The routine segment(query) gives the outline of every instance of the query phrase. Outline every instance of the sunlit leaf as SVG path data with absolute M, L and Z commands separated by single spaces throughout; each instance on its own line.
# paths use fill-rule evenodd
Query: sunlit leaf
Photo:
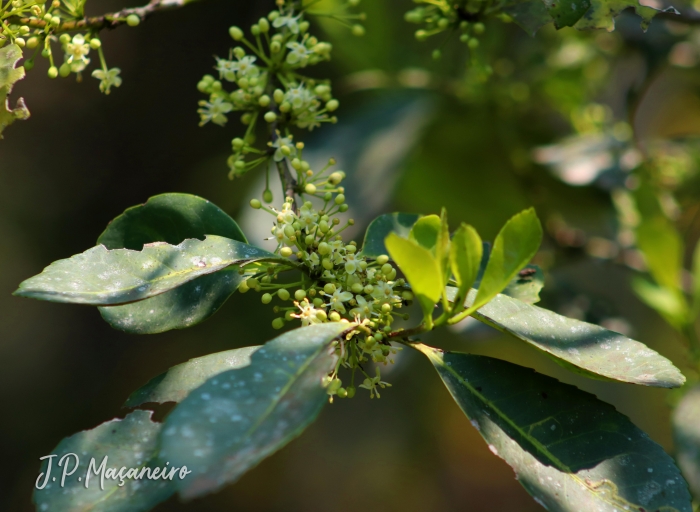
M 683 243 L 681 237 L 669 221 L 661 217 L 657 217 L 650 219 L 643 219 L 636 231 L 637 245 L 642 252 L 650 272 L 659 285 L 672 290 L 678 290 L 680 285 L 680 274 L 682 266 Z
M 144 204 L 130 208 L 111 222 L 98 240 L 98 244 L 103 244 L 109 249 L 127 249 L 140 250 L 146 244 L 162 241 L 174 245 L 190 238 L 204 239 L 206 235 L 215 235 L 247 243 L 246 238 L 234 220 L 218 207 L 205 199 L 189 194 L 170 193 L 152 197 Z M 193 326 L 212 316 L 236 290 L 243 278 L 234 267 L 198 278 L 167 292 L 145 300 L 129 304 L 99 308 L 103 318 L 115 328 L 134 334 L 150 334 Z
M 17 120 L 23 120 L 29 117 L 30 113 L 25 104 L 23 98 L 17 99 L 17 106 L 13 109 L 10 105 L 8 97 L 15 83 L 24 78 L 25 74 L 24 67 L 16 67 L 16 65 L 22 58 L 22 51 L 20 47 L 14 44 L 10 44 L 0 49 L 0 139 L 5 128 Z
M 434 215 L 428 215 L 418 219 L 411 228 L 409 234 L 408 239 L 427 249 L 434 251 L 437 244 L 441 231 L 442 225 L 440 216 Z
M 687 392 L 676 408 L 673 413 L 672 420 L 676 452 L 676 459 L 681 470 L 696 500 L 700 500 L 700 387 L 696 386 Z
M 125 403 L 125 407 L 134 407 L 149 402 L 159 403 L 170 402 L 180 402 L 194 389 L 198 387 L 213 376 L 228 370 L 241 368 L 250 365 L 251 355 L 261 346 L 251 346 L 210 354 L 202 357 L 194 358 L 184 363 L 175 366 L 155 377 L 132 394 Z
M 528 265 L 518 273 L 509 283 L 502 293 L 526 303 L 534 304 L 540 301 L 539 293 L 544 286 L 544 275 L 540 267 L 533 265 Z
M 421 306 L 426 317 L 431 316 L 433 308 L 440 299 L 444 285 L 441 270 L 436 258 L 429 250 L 408 239 L 402 238 L 395 233 L 390 233 L 385 242 L 387 248 L 391 257 L 397 264 L 407 279 L 413 291 Z
M 489 357 L 457 353 L 447 353 L 422 345 L 417 347 L 428 356 L 455 400 L 488 444 L 491 451 L 503 459 L 513 468 L 520 483 L 546 510 L 564 512 L 595 511 L 612 512 L 670 510 L 691 512 L 690 495 L 677 467 L 665 451 L 612 406 L 598 400 L 595 396 L 524 367 Z
M 175 492 L 175 481 L 179 479 L 179 467 L 171 480 L 148 479 L 145 473 L 139 478 L 125 478 L 122 487 L 119 479 L 113 479 L 95 474 L 104 460 L 106 468 L 127 469 L 136 468 L 139 474 L 147 467 L 152 472 L 156 466 L 154 461 L 161 424 L 150 420 L 151 411 L 136 410 L 122 420 L 118 419 L 106 422 L 93 429 L 80 432 L 62 440 L 57 447 L 48 453 L 57 455 L 51 461 L 50 480 L 43 489 L 35 489 L 33 499 L 38 511 L 77 512 L 139 512 L 148 510 Z M 49 463 L 49 459 L 43 461 L 37 485 L 42 486 Z M 71 455 L 62 460 L 62 468 L 57 465 L 64 456 L 73 453 L 79 458 L 79 464 L 75 471 L 76 457 Z M 175 468 L 172 464 L 167 466 L 168 474 Z M 61 478 L 65 469 L 66 477 L 62 485 Z
M 474 303 L 470 308 L 479 308 L 503 290 L 518 273 L 535 255 L 540 245 L 542 237 L 542 228 L 535 211 L 531 208 L 512 217 L 501 229 L 494 242 L 488 263 L 480 284 Z
M 566 317 L 545 309 L 500 294 L 473 314 L 474 318 L 503 332 L 511 335 L 536 347 L 554 358 L 579 368 L 585 372 L 614 380 L 648 386 L 671 388 L 682 386 L 686 379 L 670 361 L 641 343 L 620 334 L 595 325 Z M 448 287 L 446 296 L 452 301 L 456 294 L 456 288 Z M 468 306 L 473 301 L 476 291 L 472 290 L 464 303 Z
M 458 287 L 459 293 L 461 297 L 466 297 L 467 292 L 471 289 L 478 275 L 482 260 L 483 245 L 480 237 L 474 228 L 466 224 L 462 224 L 455 232 L 451 242 L 450 251 L 450 265 Z
M 668 323 L 678 329 L 681 329 L 688 321 L 688 310 L 686 301 L 682 294 L 676 289 L 669 289 L 665 287 L 659 286 L 644 279 L 638 278 L 632 281 L 632 287 L 637 296 L 650 307 L 657 311 Z
M 224 485 L 237 480 L 241 475 L 299 435 L 316 417 L 328 398 L 322 379 L 335 368 L 337 356 L 330 342 L 350 328 L 352 324 L 324 323 L 292 330 L 267 343 L 252 355 L 250 365 L 218 374 L 189 394 L 167 417 L 160 437 L 161 459 L 177 466 L 187 465 L 194 473 L 177 483 L 180 496 L 191 498 L 215 491 Z
M 24 281 L 15 294 L 21 296 L 52 301 L 97 305 L 121 304 L 144 299 L 169 291 L 198 277 L 216 272 L 229 266 L 263 260 L 285 262 L 285 260 L 256 247 L 229 239 L 210 235 L 204 241 L 189 239 L 175 246 L 164 243 L 158 243 L 146 247 L 141 251 L 123 249 L 109 250 L 100 245 L 70 258 L 54 262 L 40 274 Z
M 389 255 L 384 242 L 387 236 L 393 232 L 403 238 L 407 238 L 412 227 L 421 216 L 419 214 L 405 213 L 393 213 L 379 216 L 371 222 L 367 229 L 364 240 L 361 255 L 368 258 L 375 258 L 381 255 Z

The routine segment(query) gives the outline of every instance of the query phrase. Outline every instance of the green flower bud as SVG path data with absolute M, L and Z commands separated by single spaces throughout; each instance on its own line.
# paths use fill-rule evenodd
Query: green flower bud
M 315 239 L 316 238 L 312 235 L 307 235 L 304 240 L 305 244 L 308 246 L 312 245 Z
M 285 320 L 289 321 L 293 320 L 294 317 L 291 316 L 295 313 L 291 310 L 289 310 L 285 312 L 285 317 L 284 315 Z
M 284 101 L 280 104 L 279 108 L 280 112 L 285 113 L 289 112 L 290 111 L 292 107 L 290 103 L 285 101 Z
M 485 26 L 482 22 L 478 22 L 473 25 L 473 29 L 474 33 L 480 35 L 484 33 L 485 31 Z
M 362 25 L 358 24 L 354 24 L 352 28 L 352 34 L 355 36 L 360 37 L 364 35 L 365 35 L 365 29 Z
M 410 301 L 414 299 L 414 298 L 413 294 L 409 291 L 403 291 L 401 295 L 403 300 L 408 301 Z
M 258 103 L 261 107 L 268 107 L 271 101 L 270 97 L 266 95 L 264 95 L 259 98 Z
M 58 68 L 55 66 L 51 66 L 49 69 L 47 74 L 49 78 L 54 79 L 58 77 Z
M 448 18 L 442 18 L 438 21 L 437 25 L 439 28 L 444 30 L 445 29 L 449 26 L 450 22 Z
M 387 314 L 391 312 L 392 311 L 392 307 L 390 304 L 386 303 L 384 304 L 382 304 L 381 309 L 382 313 Z
M 393 266 L 389 263 L 384 263 L 386 264 L 382 265 L 381 270 L 382 274 L 386 275 L 390 274 L 393 269 Z
M 324 269 L 328 270 L 332 270 L 334 265 L 333 265 L 332 261 L 328 258 L 324 258 L 322 261 L 322 265 Z
M 293 226 L 291 225 L 286 225 L 284 228 L 284 233 L 287 237 L 291 237 L 295 235 L 295 230 Z
M 259 199 L 251 199 L 250 202 L 250 206 L 255 209 L 260 209 L 262 205 Z
M 459 38 L 462 43 L 468 43 L 468 42 L 470 38 L 468 34 L 464 34 L 460 35 L 460 38 Z
M 323 305 L 323 299 L 319 297 L 313 299 L 313 305 L 318 308 L 319 307 Z
M 382 265 L 388 262 L 389 261 L 389 257 L 386 255 L 381 255 L 376 258 L 376 262 L 381 265 Z
M 234 40 L 239 41 L 243 39 L 244 35 L 243 31 L 238 27 L 236 26 L 231 26 L 229 29 L 229 34 Z
M 267 19 L 261 17 L 258 23 L 259 28 L 262 33 L 268 33 L 270 29 L 270 25 Z
M 24 61 L 23 65 L 25 69 L 25 70 L 29 71 L 30 70 L 34 67 L 34 61 L 33 59 L 29 59 L 25 61 Z
M 280 251 L 280 255 L 284 257 L 291 257 L 293 253 L 293 251 L 291 248 L 287 247 L 283 247 Z
M 306 296 L 306 291 L 302 289 L 299 289 L 295 291 L 294 296 L 297 301 L 299 301 L 303 300 Z
M 33 49 L 37 47 L 39 43 L 39 38 L 34 36 L 35 37 L 30 37 L 27 41 L 27 47 L 31 49 Z
M 59 26 L 61 22 L 61 20 L 59 16 L 53 16 L 51 19 L 50 23 L 55 26 Z
M 330 253 L 331 251 L 329 244 L 325 242 L 321 242 L 318 247 L 318 253 L 322 255 L 326 255 Z
M 355 388 L 352 386 L 350 386 L 346 388 L 347 394 L 347 398 L 353 398 L 355 395 Z
M 323 220 L 322 219 L 319 223 L 319 228 L 321 232 L 325 234 L 326 233 L 328 232 L 330 228 L 327 222 Z
M 263 200 L 268 204 L 273 202 L 273 195 L 271 191 L 272 190 L 266 189 L 263 193 Z
M 468 44 L 468 47 L 473 50 L 479 47 L 479 40 L 475 38 L 470 38 L 467 44 Z
M 246 293 L 250 288 L 247 283 L 247 281 L 244 281 L 239 285 L 238 290 L 242 293 Z
M 97 50 L 98 49 L 102 46 L 101 41 L 97 38 L 92 38 L 90 41 L 90 46 L 93 50 Z
M 415 32 L 415 36 L 418 41 L 424 41 L 428 38 L 428 34 L 425 30 L 421 29 L 422 30 L 418 30 Z
M 284 320 L 281 318 L 275 318 L 272 322 L 272 327 L 275 329 L 280 329 L 284 327 Z
M 278 290 L 277 294 L 280 299 L 284 301 L 289 300 L 290 296 L 290 295 L 289 291 L 283 288 Z
M 340 205 L 344 203 L 345 202 L 345 198 L 344 194 L 339 194 L 335 197 L 334 201 L 336 205 Z
M 272 11 L 268 14 L 268 18 L 270 21 L 274 21 L 277 17 L 278 18 L 280 13 L 277 11 Z
M 281 104 L 284 100 L 284 92 L 280 89 L 276 89 L 273 94 L 273 98 L 274 100 L 277 104 Z
M 308 21 L 301 21 L 303 22 L 299 23 L 299 29 L 302 34 L 307 32 L 310 26 L 310 25 Z
M 346 389 L 341 387 L 337 391 L 337 396 L 340 398 L 346 398 L 347 396 L 347 391 Z
M 127 15 L 126 22 L 130 27 L 135 27 L 139 25 L 141 20 L 140 20 L 139 16 L 135 15 L 136 14 L 132 14 L 128 16 Z
M 364 288 L 365 295 L 366 294 L 370 295 L 374 290 L 373 286 L 368 284 Z
M 270 111 L 266 113 L 265 112 L 264 118 L 266 122 L 271 123 L 275 122 L 277 120 L 277 116 L 275 113 L 275 112 Z
M 435 60 L 439 60 L 441 57 L 441 52 L 439 49 L 435 49 L 432 53 L 432 58 Z
M 354 254 L 357 250 L 357 246 L 351 244 L 346 246 L 345 247 L 346 252 L 350 254 Z
M 21 48 L 23 48 L 26 46 L 26 42 L 24 38 L 20 37 L 16 37 L 14 43 Z
M 251 26 L 251 34 L 254 36 L 259 36 L 261 32 L 259 26 L 256 24 L 255 24 Z
M 313 184 L 310 183 L 306 185 L 304 191 L 308 194 L 315 194 L 316 192 L 316 186 Z
M 377 332 L 376 334 L 375 332 L 375 337 L 377 341 L 381 341 L 384 337 L 384 336 L 381 332 Z
M 261 298 L 261 302 L 264 304 L 268 304 L 270 303 L 272 299 L 272 295 L 269 293 L 264 293 Z
M 395 267 L 387 276 L 387 279 L 390 280 L 390 281 L 395 279 L 397 274 Z
M 363 290 L 363 285 L 360 283 L 354 283 L 351 287 L 351 291 L 356 294 L 358 294 L 362 292 Z
M 340 321 L 341 318 L 339 313 L 335 311 L 332 311 L 329 316 L 330 320 L 336 322 Z
M 343 213 L 347 211 L 349 209 L 349 205 L 347 204 L 343 204 L 339 206 L 339 212 Z
M 281 49 L 281 44 L 277 41 L 272 41 L 270 45 L 270 49 L 271 53 L 278 53 Z
M 71 71 L 71 68 L 69 64 L 65 63 L 63 63 L 59 68 L 59 75 L 64 78 L 70 75 Z
M 332 283 L 326 283 L 324 286 L 324 291 L 325 293 L 330 295 L 334 293 L 336 290 L 336 286 Z
M 334 172 L 329 176 L 328 181 L 333 185 L 338 185 L 343 179 L 343 175 L 339 172 Z
M 327 320 L 327 315 L 325 311 L 323 310 L 319 310 L 316 314 L 317 319 L 318 319 L 323 322 Z M 317 305 L 317 307 L 321 305 L 322 304 L 322 300 L 321 303 Z M 316 299 L 314 299 L 314 304 L 316 304 Z

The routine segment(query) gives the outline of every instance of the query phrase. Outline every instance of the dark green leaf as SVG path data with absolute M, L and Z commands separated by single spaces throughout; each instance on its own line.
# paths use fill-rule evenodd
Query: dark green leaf
M 206 200 L 196 196 L 187 194 L 170 193 L 152 197 L 144 204 L 127 209 L 124 213 L 111 222 L 98 241 L 109 249 L 125 249 L 141 250 L 145 244 L 162 241 L 175 245 L 189 238 L 204 239 L 206 235 L 216 235 L 247 243 L 246 239 L 236 222 L 218 207 Z M 243 278 L 237 272 L 235 267 L 198 278 L 163 294 L 136 303 L 99 308 L 103 318 L 115 328 L 134 334 L 150 334 L 190 327 L 204 321 L 215 313 L 235 291 Z
M 8 97 L 15 83 L 24 78 L 25 74 L 24 67 L 15 67 L 18 62 L 22 59 L 22 51 L 20 47 L 13 44 L 0 48 L 0 139 L 5 128 L 11 124 L 16 120 L 23 120 L 28 118 L 30 114 L 22 98 L 18 99 L 16 108 L 11 108 L 9 102 Z
M 642 18 L 641 25 L 642 29 L 646 31 L 656 13 L 661 11 L 654 8 L 643 5 L 636 0 L 590 0 L 591 6 L 581 19 L 576 23 L 574 27 L 579 30 L 598 29 L 605 29 L 611 32 L 614 28 L 614 18 L 619 15 L 622 11 L 629 8 L 633 8 L 637 15 Z M 668 10 L 674 11 L 673 7 Z
M 445 353 L 422 345 L 416 347 L 428 356 L 456 401 L 488 444 L 492 452 L 505 460 L 514 470 L 520 483 L 546 510 L 562 512 L 595 511 L 610 512 L 672 510 L 680 512 L 691 512 L 690 496 L 686 485 L 672 459 L 642 431 L 610 405 L 598 400 L 595 396 L 523 367 L 493 358 L 459 353 Z
M 108 250 L 102 245 L 70 258 L 54 262 L 41 273 L 21 283 L 15 295 L 52 301 L 99 305 L 121 304 L 140 300 L 166 292 L 203 275 L 211 274 L 229 266 L 263 260 L 285 262 L 285 260 L 256 247 L 225 238 L 211 235 L 204 241 L 189 239 L 174 247 L 163 242 L 146 246 L 141 252 L 124 249 Z
M 167 371 L 155 377 L 132 394 L 125 403 L 125 407 L 135 407 L 148 402 L 162 403 L 167 402 L 181 402 L 194 389 L 201 385 L 210 378 L 227 370 L 238 369 L 249 365 L 251 361 L 251 355 L 261 346 L 252 346 L 210 354 L 206 356 L 195 358 L 171 368 Z
M 118 479 L 103 478 L 104 489 L 101 488 L 101 475 L 95 475 L 95 471 L 106 458 L 106 468 L 137 468 L 139 472 L 144 468 L 155 468 L 153 459 L 157 450 L 157 438 L 161 425 L 150 420 L 151 412 L 139 410 L 131 413 L 122 420 L 116 419 L 102 424 L 91 430 L 83 431 L 62 440 L 50 454 L 57 455 L 51 461 L 50 477 L 56 481 L 49 481 L 43 489 L 35 489 L 33 499 L 38 511 L 75 512 L 138 512 L 148 510 L 175 492 L 175 481 L 179 479 L 179 475 L 173 475 L 173 480 L 148 479 L 145 474 L 140 478 L 125 479 L 122 487 Z M 48 468 L 48 460 L 44 460 L 37 484 L 41 487 Z M 62 457 L 70 452 L 79 456 L 79 467 L 69 475 L 76 464 L 76 457 L 68 456 L 62 462 L 62 467 L 57 466 Z M 66 473 L 65 483 L 61 486 L 61 479 L 64 469 Z M 168 474 L 173 467 L 168 465 Z M 94 458 L 94 466 L 89 465 Z
M 693 253 L 692 271 L 693 281 L 693 286 L 692 313 L 694 319 L 700 312 L 700 243 L 698 242 Z
M 672 421 L 676 450 L 676 458 L 684 476 L 687 481 L 696 500 L 700 500 L 700 387 L 696 386 L 687 392 L 674 411 Z
M 247 239 L 233 219 L 217 206 L 206 200 L 194 195 L 178 193 L 168 193 L 149 198 L 147 202 L 130 208 L 112 221 L 98 239 L 97 243 L 104 245 L 109 249 L 125 249 L 141 250 L 144 245 L 155 242 L 167 242 L 173 246 L 191 238 L 204 239 L 205 235 L 216 235 L 247 243 Z
M 353 325 L 340 323 L 324 323 L 292 330 L 269 342 L 253 354 L 249 366 L 216 375 L 194 391 L 173 410 L 166 420 L 160 437 L 161 459 L 177 466 L 186 465 L 195 472 L 184 480 L 177 482 L 181 496 L 191 498 L 212 492 L 233 481 L 301 433 L 316 417 L 328 398 L 322 379 L 335 368 L 337 356 L 331 342 Z
M 564 0 L 544 0 L 545 5 L 557 29 L 565 27 L 571 27 L 587 12 L 591 5 L 589 0 L 574 0 L 570 1 Z
M 381 255 L 389 255 L 385 246 L 384 241 L 389 234 L 393 232 L 404 238 L 408 237 L 412 227 L 421 216 L 419 214 L 403 213 L 393 213 L 379 216 L 371 222 L 366 232 L 361 255 L 368 258 L 375 258 Z
M 526 303 L 534 304 L 540 301 L 539 293 L 544 286 L 544 275 L 540 267 L 533 265 L 527 265 L 524 269 L 519 272 L 509 283 L 502 293 Z
M 680 387 L 686 379 L 671 362 L 643 344 L 602 327 L 559 315 L 551 311 L 500 294 L 473 314 L 474 318 L 530 344 L 559 360 L 563 361 L 590 373 L 614 380 L 642 385 L 669 388 Z M 456 288 L 448 287 L 447 292 L 448 299 L 452 301 L 456 293 Z M 476 291 L 472 289 L 466 301 L 467 306 L 473 301 Z
M 534 36 L 538 30 L 548 23 L 552 22 L 552 18 L 542 0 L 506 0 L 504 3 L 503 11 L 512 17 L 515 23 L 528 33 L 529 35 Z
M 432 316 L 432 312 L 435 305 L 440 299 L 444 285 L 441 269 L 435 256 L 427 249 L 410 240 L 402 238 L 395 233 L 390 233 L 385 242 L 390 255 L 404 274 L 421 306 L 426 317 Z

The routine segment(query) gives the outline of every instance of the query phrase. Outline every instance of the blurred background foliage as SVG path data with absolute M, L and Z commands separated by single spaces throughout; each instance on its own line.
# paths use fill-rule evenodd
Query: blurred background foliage
M 689 269 L 700 231 L 699 161 L 700 107 L 700 28 L 658 18 L 645 35 L 631 12 L 618 17 L 615 32 L 581 32 L 544 27 L 533 39 L 516 25 L 490 21 L 475 57 L 455 40 L 417 42 L 402 15 L 413 6 L 408 0 L 366 0 L 366 36 L 358 39 L 333 20 L 319 20 L 334 48 L 334 59 L 317 71 L 332 78 L 341 106 L 339 124 L 305 136 L 318 162 L 334 156 L 347 174 L 357 239 L 372 216 L 395 210 L 434 213 L 447 206 L 452 226 L 464 220 L 490 240 L 509 216 L 534 204 L 548 234 L 536 261 L 547 273 L 541 306 L 633 336 L 671 359 L 696 383 L 697 367 L 684 347 L 694 334 L 693 305 L 653 304 L 666 291 L 683 302 L 692 285 Z M 231 45 L 228 25 L 248 26 L 269 10 L 268 2 L 207 0 L 177 11 L 159 14 L 137 29 L 119 29 L 101 35 L 111 63 L 122 68 L 123 85 L 105 98 L 91 79 L 50 81 L 40 66 L 14 89 L 27 100 L 33 118 L 10 127 L 0 145 L 0 382 L 1 418 L 0 510 L 31 510 L 30 498 L 40 461 L 64 437 L 126 413 L 121 407 L 130 392 L 161 371 L 195 356 L 262 342 L 272 337 L 271 310 L 238 294 L 210 321 L 191 329 L 137 338 L 111 329 L 94 309 L 16 299 L 10 295 L 20 281 L 52 262 L 92 245 L 107 223 L 126 208 L 162 192 L 186 192 L 206 197 L 240 220 L 252 243 L 261 243 L 270 226 L 259 225 L 244 204 L 263 187 L 255 172 L 233 183 L 226 180 L 230 140 L 242 130 L 235 120 L 226 127 L 197 127 L 197 81 Z M 395 385 L 378 400 L 337 401 L 303 436 L 220 493 L 186 505 L 172 498 L 155 510 L 348 510 L 535 511 L 540 507 L 524 492 L 505 463 L 493 456 L 425 362 L 405 352 L 385 375 Z M 573 375 L 525 345 L 468 320 L 453 330 L 433 333 L 447 348 L 490 355 L 528 366 L 578 386 L 615 405 L 670 452 L 674 450 L 669 419 L 674 395 L 662 390 L 593 381 Z M 635 241 L 646 219 L 656 226 L 642 255 Z M 118 1 L 93 1 L 87 5 L 96 14 L 123 7 Z M 432 49 L 442 46 L 442 59 L 432 60 Z

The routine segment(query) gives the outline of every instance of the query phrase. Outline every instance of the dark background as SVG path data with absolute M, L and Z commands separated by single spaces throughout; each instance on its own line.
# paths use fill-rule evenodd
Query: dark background
M 231 45 L 227 30 L 232 23 L 245 28 L 272 7 L 268 1 L 209 0 L 155 16 L 137 28 L 124 27 L 101 35 L 109 65 L 122 68 L 123 85 L 108 96 L 101 95 L 94 78 L 48 80 L 42 59 L 14 91 L 25 98 L 33 117 L 8 128 L 0 149 L 0 510 L 32 510 L 31 495 L 41 456 L 49 454 L 62 438 L 128 412 L 120 407 L 132 390 L 174 364 L 216 351 L 261 343 L 273 336 L 271 311 L 249 295 L 236 294 L 214 318 L 189 330 L 139 337 L 112 330 L 93 308 L 39 302 L 10 296 L 20 282 L 52 262 L 90 248 L 110 219 L 155 194 L 176 191 L 202 195 L 236 217 L 244 210 L 257 176 L 228 182 L 226 163 L 231 138 L 240 132 L 234 115 L 228 127 L 198 126 L 196 82 L 212 70 L 214 54 L 225 55 Z M 337 57 L 312 73 L 333 78 L 341 105 L 339 126 L 318 131 L 310 140 L 320 152 L 344 156 L 352 186 L 366 189 L 373 163 L 403 143 L 407 146 L 387 167 L 381 181 L 388 195 L 375 198 L 377 213 L 401 210 L 434 213 L 447 206 L 452 226 L 464 220 L 476 226 L 485 239 L 492 239 L 505 219 L 533 203 L 545 223 L 555 218 L 598 236 L 614 237 L 615 217 L 608 191 L 594 187 L 570 187 L 531 162 L 529 149 L 565 137 L 572 129 L 545 94 L 535 93 L 539 78 L 523 74 L 533 93 L 527 102 L 493 100 L 499 81 L 474 94 L 452 93 L 451 80 L 460 81 L 465 56 L 446 47 L 444 60 L 434 64 L 429 57 L 433 46 L 416 44 L 402 13 L 413 5 L 408 1 L 367 0 L 367 37 L 356 40 L 343 27 L 326 25 Z M 444 511 L 535 511 L 540 509 L 518 484 L 507 464 L 492 455 L 424 360 L 404 353 L 386 376 L 394 386 L 375 401 L 363 394 L 328 407 L 304 435 L 221 492 L 186 505 L 172 498 L 156 510 L 347 511 L 437 510 Z M 677 336 L 629 291 L 630 269 L 559 246 L 549 237 L 540 256 L 548 277 L 544 306 L 595 321 L 613 321 L 684 368 Z M 484 328 L 472 328 L 463 333 L 445 330 L 433 334 L 427 342 L 511 360 L 576 384 L 615 405 L 668 450 L 672 451 L 666 391 L 586 380 L 570 374 L 529 347 Z M 513 25 L 489 24 L 498 51 L 511 52 L 514 69 L 549 69 L 543 55 L 569 37 L 592 38 L 596 35 L 572 36 L 545 29 L 533 40 Z M 373 127 L 390 121 L 396 108 L 417 108 L 394 136 L 384 130 L 374 144 L 377 158 L 364 154 L 364 174 L 352 175 L 358 157 L 352 140 L 337 135 L 344 122 Z M 598 97 L 617 110 L 629 88 L 612 66 Z M 431 91 L 407 91 L 406 68 L 426 69 L 443 77 Z M 94 0 L 87 4 L 91 15 L 123 7 L 117 2 Z M 389 77 L 387 87 L 356 86 L 368 77 Z M 633 21 L 626 42 L 642 36 Z M 357 75 L 380 68 L 385 73 Z

